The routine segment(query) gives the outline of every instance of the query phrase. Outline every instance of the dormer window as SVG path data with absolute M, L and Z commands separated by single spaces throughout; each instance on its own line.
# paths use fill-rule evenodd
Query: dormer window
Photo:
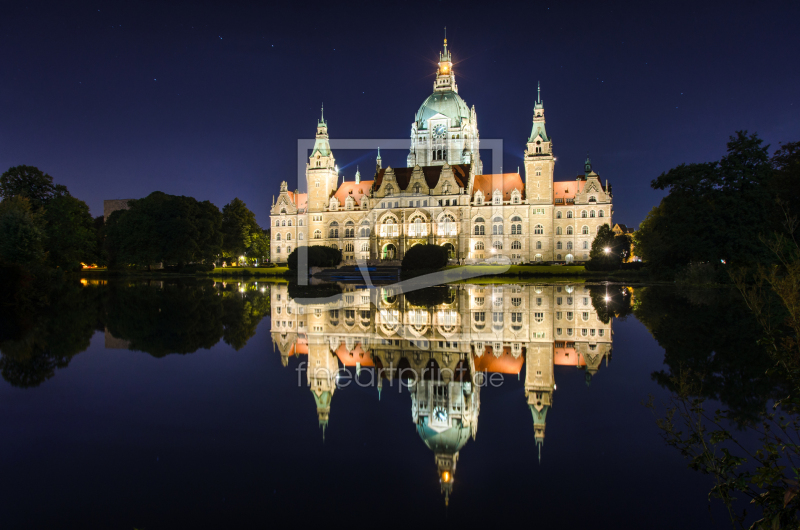
M 493 197 L 493 204 L 497 205 L 501 205 L 502 203 L 502 195 L 500 191 L 499 190 L 494 192 Z

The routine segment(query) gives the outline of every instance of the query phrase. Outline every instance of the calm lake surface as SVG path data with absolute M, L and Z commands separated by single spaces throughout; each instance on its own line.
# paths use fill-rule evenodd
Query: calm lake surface
M 341 297 L 312 299 L 285 284 L 221 282 L 86 282 L 62 286 L 50 295 L 51 306 L 34 314 L 10 313 L 2 320 L 0 348 L 0 424 L 2 428 L 0 519 L 3 528 L 241 528 L 270 525 L 437 526 L 503 523 L 570 527 L 729 528 L 721 504 L 706 502 L 711 479 L 688 469 L 685 460 L 661 440 L 653 414 L 641 404 L 652 394 L 659 400 L 668 398 L 672 377 L 684 366 L 705 373 L 704 395 L 743 414 L 756 414 L 776 391 L 755 346 L 759 331 L 735 292 L 723 289 L 681 290 L 670 287 L 587 286 L 579 283 L 482 285 L 464 284 L 403 295 L 390 288 L 347 287 Z

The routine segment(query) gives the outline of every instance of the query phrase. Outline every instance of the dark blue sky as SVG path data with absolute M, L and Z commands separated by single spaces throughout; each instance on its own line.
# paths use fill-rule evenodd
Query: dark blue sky
M 649 188 L 650 180 L 677 164 L 720 158 L 728 136 L 739 128 L 757 132 L 770 144 L 800 140 L 800 71 L 795 64 L 800 45 L 799 2 L 676 2 L 620 4 L 530 1 L 517 5 L 439 1 L 383 4 L 224 2 L 95 2 L 6 2 L 0 9 L 0 171 L 17 164 L 37 165 L 89 204 L 94 215 L 102 214 L 102 199 L 142 197 L 155 190 L 207 199 L 221 206 L 237 196 L 243 199 L 266 227 L 270 202 L 281 180 L 295 181 L 297 138 L 312 138 L 322 101 L 333 138 L 407 138 L 416 109 L 430 93 L 444 26 L 446 25 L 461 97 L 476 107 L 481 138 L 505 140 L 504 170 L 517 170 L 529 131 L 537 81 L 541 81 L 549 134 L 554 142 L 557 181 L 575 178 L 588 150 L 601 177 L 614 185 L 615 221 L 636 226 L 661 196 Z M 359 153 L 334 152 L 348 180 L 352 179 Z M 383 152 L 384 164 L 405 165 L 406 151 Z M 371 155 L 360 160 L 362 170 L 372 167 Z

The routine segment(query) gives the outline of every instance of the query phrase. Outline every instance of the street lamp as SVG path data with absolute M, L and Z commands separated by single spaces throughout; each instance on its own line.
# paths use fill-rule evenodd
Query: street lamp
M 605 254 L 609 254 L 611 251 L 612 250 L 608 247 L 606 247 L 603 249 Z

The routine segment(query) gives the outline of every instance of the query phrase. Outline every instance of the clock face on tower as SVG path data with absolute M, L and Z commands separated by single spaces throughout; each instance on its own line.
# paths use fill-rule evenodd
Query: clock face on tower
M 435 127 L 433 133 L 434 138 L 442 138 L 445 136 L 446 130 L 446 126 L 442 124 Z

